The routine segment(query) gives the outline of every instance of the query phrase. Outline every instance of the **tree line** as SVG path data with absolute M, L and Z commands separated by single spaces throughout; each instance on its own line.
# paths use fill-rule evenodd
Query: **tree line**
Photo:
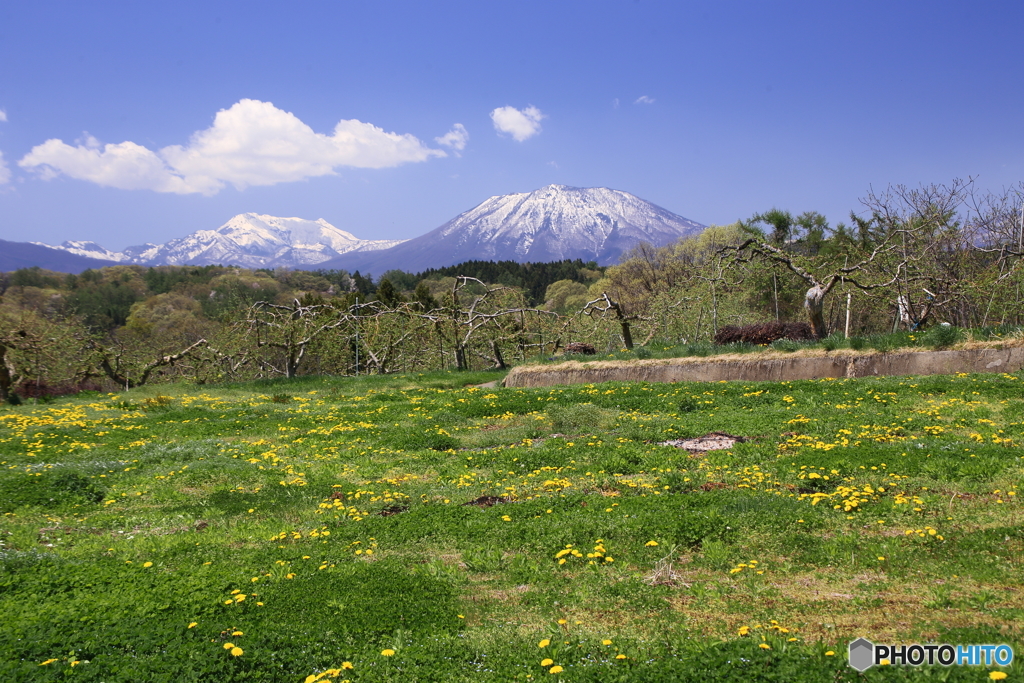
M 641 244 L 608 269 L 578 260 L 536 264 L 478 261 L 413 274 L 394 270 L 377 277 L 342 271 L 251 270 L 221 266 L 115 266 L 68 275 L 33 268 L 0 274 L 0 398 L 55 393 L 88 387 L 130 387 L 156 381 L 216 382 L 302 374 L 353 374 L 497 367 L 555 353 L 570 342 L 585 342 L 604 352 L 641 345 L 689 343 L 712 339 L 721 327 L 769 321 L 807 321 L 818 339 L 834 333 L 859 335 L 945 323 L 963 327 L 1024 324 L 1021 263 L 1024 229 L 1020 187 L 997 193 L 979 192 L 969 180 L 914 188 L 895 186 L 862 198 L 863 210 L 833 227 L 819 212 L 794 213 L 776 208 L 662 247 Z

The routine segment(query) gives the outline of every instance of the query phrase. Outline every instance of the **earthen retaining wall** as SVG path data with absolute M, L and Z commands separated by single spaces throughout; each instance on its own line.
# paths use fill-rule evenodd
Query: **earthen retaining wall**
M 597 383 L 612 381 L 679 382 L 732 380 L 745 381 L 777 381 L 876 376 L 950 374 L 961 372 L 1015 372 L 1024 367 L 1024 347 L 1000 349 L 989 348 L 942 351 L 928 351 L 776 358 L 692 358 L 622 361 L 568 362 L 556 365 L 520 366 L 513 369 L 504 380 L 505 387 L 538 387 L 562 384 Z

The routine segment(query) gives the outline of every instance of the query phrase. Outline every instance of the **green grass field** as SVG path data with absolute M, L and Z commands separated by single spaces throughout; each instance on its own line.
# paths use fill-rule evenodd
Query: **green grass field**
M 691 681 L 987 680 L 996 667 L 875 667 L 860 675 L 846 665 L 846 644 L 860 635 L 878 642 L 1009 643 L 1020 653 L 1024 620 L 1022 479 L 1024 471 L 1024 379 L 1004 374 L 769 383 L 583 385 L 529 390 L 476 388 L 496 373 L 441 373 L 413 376 L 314 378 L 211 387 L 165 386 L 0 409 L 0 680 L 5 681 Z M 711 433 L 724 432 L 746 439 L 725 450 L 696 453 L 660 443 Z

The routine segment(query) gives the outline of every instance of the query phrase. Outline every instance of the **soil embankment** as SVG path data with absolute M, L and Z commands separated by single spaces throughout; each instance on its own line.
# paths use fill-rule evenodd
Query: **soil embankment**
M 985 372 L 1015 372 L 1024 367 L 1024 347 L 1006 348 L 979 348 L 942 351 L 914 351 L 883 353 L 835 353 L 812 356 L 765 357 L 759 355 L 734 355 L 709 358 L 690 358 L 619 361 L 567 362 L 556 365 L 519 366 L 513 369 L 504 380 L 505 387 L 538 387 L 562 384 L 598 383 L 613 381 L 678 382 L 735 380 L 740 381 L 779 381 L 878 376 L 922 375 Z

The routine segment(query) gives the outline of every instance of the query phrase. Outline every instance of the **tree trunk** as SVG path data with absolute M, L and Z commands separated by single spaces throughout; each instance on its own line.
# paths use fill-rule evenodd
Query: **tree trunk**
M 804 306 L 807 312 L 809 322 L 814 338 L 819 340 L 827 337 L 827 328 L 823 314 L 823 302 L 825 294 L 825 289 L 818 285 L 815 285 L 806 292 Z
M 0 343 L 0 402 L 4 402 L 8 401 L 12 387 L 12 379 L 10 371 L 7 364 L 7 347 Z
M 622 333 L 623 344 L 626 349 L 632 350 L 634 346 L 633 337 L 632 339 L 630 324 L 628 320 L 622 319 L 624 320 L 620 320 L 620 325 Z
M 495 363 L 497 368 L 502 370 L 506 369 L 506 365 L 503 358 L 498 342 L 495 340 L 491 340 L 491 346 Z

